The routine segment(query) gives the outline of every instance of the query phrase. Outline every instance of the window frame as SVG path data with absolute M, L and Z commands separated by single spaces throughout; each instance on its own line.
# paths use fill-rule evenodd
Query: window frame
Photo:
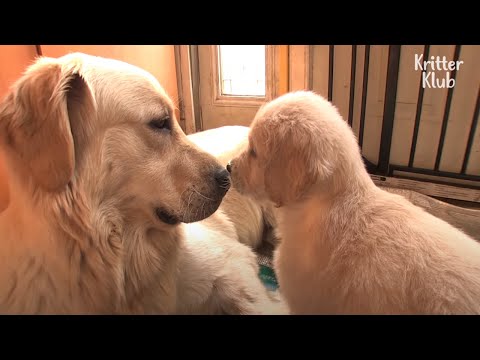
M 218 106 L 249 107 L 257 107 L 274 98 L 273 90 L 274 68 L 274 52 L 271 45 L 265 45 L 265 96 L 237 95 L 223 95 L 221 90 L 220 67 L 220 50 L 219 45 L 210 45 L 212 57 L 211 62 L 211 73 L 213 77 L 211 92 L 212 90 L 211 97 L 213 100 L 213 105 Z

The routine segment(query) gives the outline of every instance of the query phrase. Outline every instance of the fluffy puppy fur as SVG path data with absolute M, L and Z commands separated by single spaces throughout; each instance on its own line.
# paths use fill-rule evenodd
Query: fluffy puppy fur
M 407 201 L 404 197 L 387 192 L 375 186 L 365 168 L 354 133 L 331 103 L 315 93 L 300 91 L 286 94 L 268 103 L 259 110 L 251 126 L 248 148 L 231 162 L 230 167 L 234 186 L 243 193 L 259 199 L 270 199 L 278 208 L 278 229 L 281 239 L 274 260 L 281 290 L 294 314 L 480 314 L 480 244 L 456 228 Z
M 256 244 L 262 228 L 262 211 L 254 202 L 229 191 L 230 181 L 228 173 L 216 158 L 196 145 L 185 136 L 175 118 L 172 101 L 151 74 L 123 62 L 75 53 L 57 59 L 42 58 L 35 62 L 15 84 L 0 106 L 0 145 L 4 152 L 8 186 L 7 208 L 0 214 L 0 313 L 55 314 L 170 314 L 178 313 L 239 314 L 288 313 L 282 300 L 268 292 L 259 279 L 256 258 L 249 244 Z M 246 134 L 239 132 L 232 139 L 231 153 L 240 148 Z M 239 234 L 237 221 L 253 225 Z M 222 202 L 230 193 L 236 196 L 234 201 Z M 219 134 L 210 132 L 209 141 L 215 142 Z

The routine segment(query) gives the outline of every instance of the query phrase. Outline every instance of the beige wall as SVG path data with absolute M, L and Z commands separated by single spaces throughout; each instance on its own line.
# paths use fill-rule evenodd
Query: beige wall
M 140 67 L 153 74 L 178 106 L 178 93 L 174 49 L 174 45 L 41 45 L 42 54 L 45 56 L 58 57 L 68 53 L 78 51 L 93 55 L 113 58 L 127 62 Z M 35 45 L 0 45 L 0 97 L 3 97 L 12 83 L 19 77 L 28 65 L 32 63 L 37 55 Z
M 42 53 L 44 56 L 57 57 L 64 55 L 70 52 L 82 52 L 93 55 L 112 58 L 130 63 L 140 67 L 153 74 L 177 105 L 178 94 L 174 50 L 174 45 L 41 45 Z
M 0 98 L 4 96 L 14 81 L 20 76 L 27 66 L 33 62 L 36 56 L 36 52 L 35 45 L 0 45 Z

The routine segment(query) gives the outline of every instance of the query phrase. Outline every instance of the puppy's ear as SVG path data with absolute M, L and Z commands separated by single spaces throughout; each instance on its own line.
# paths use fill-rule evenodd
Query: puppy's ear
M 312 134 L 296 129 L 288 129 L 284 132 L 274 139 L 275 146 L 270 151 L 271 155 L 266 167 L 264 177 L 266 191 L 272 201 L 274 201 L 278 207 L 291 203 L 298 200 L 310 189 L 312 185 L 329 177 L 333 172 L 333 166 L 325 160 L 326 156 L 322 152 L 321 147 L 315 140 Z
M 88 87 L 84 81 L 79 75 L 75 66 L 63 67 L 52 59 L 41 59 L 29 68 L 23 76 L 14 85 L 11 91 L 0 105 L 0 130 L 4 146 L 8 149 L 14 151 L 29 170 L 34 180 L 43 188 L 48 191 L 57 191 L 64 187 L 70 181 L 73 176 L 75 165 L 74 143 L 70 125 L 68 99 L 70 95 L 89 91 Z

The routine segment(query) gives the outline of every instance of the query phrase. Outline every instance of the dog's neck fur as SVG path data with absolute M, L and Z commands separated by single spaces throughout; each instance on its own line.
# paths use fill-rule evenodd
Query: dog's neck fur
M 128 214 L 122 214 L 117 203 L 98 201 L 95 196 L 96 191 L 90 186 L 71 181 L 62 192 L 47 193 L 36 187 L 26 170 L 8 166 L 10 200 L 8 208 L 0 214 L 0 226 L 5 252 L 0 255 L 0 311 L 5 312 L 28 313 L 72 312 L 77 313 L 142 313 L 150 311 L 165 313 L 172 312 L 175 305 L 175 279 L 170 274 L 175 274 L 179 233 L 182 227 L 169 227 L 167 231 L 153 230 L 135 221 L 135 217 L 125 218 Z M 148 289 L 154 286 L 164 288 L 164 298 L 150 299 Z M 158 271 L 155 278 L 145 268 L 155 265 Z M 46 269 L 56 269 L 49 274 Z M 8 164 L 19 164 L 16 160 Z M 155 246 L 161 242 L 163 247 Z M 93 229 L 102 229 L 101 233 Z
M 171 313 L 175 305 L 175 288 L 176 280 L 172 274 L 175 274 L 183 230 L 183 225 L 171 226 L 152 222 L 149 215 L 141 212 L 132 207 L 135 199 L 121 195 L 126 192 L 122 189 L 122 184 L 128 183 L 128 177 L 124 176 L 119 179 L 119 183 L 113 184 L 106 180 L 109 170 L 108 166 L 104 167 L 99 163 L 88 163 L 84 162 L 78 165 L 76 177 L 84 181 L 83 187 L 91 205 L 92 220 L 96 222 L 92 228 L 106 230 L 109 234 L 98 234 L 99 239 L 106 238 L 119 244 L 121 248 L 121 265 L 123 269 L 122 284 L 124 293 L 126 312 L 142 313 L 154 311 L 156 313 Z M 99 138 L 82 147 L 87 151 L 95 153 L 101 153 L 101 139 Z M 152 299 L 149 294 L 150 290 L 157 295 L 157 299 Z M 103 189 L 97 184 L 107 184 Z M 99 157 L 88 157 L 100 161 Z M 158 271 L 151 272 L 152 266 Z M 160 290 L 164 290 L 159 298 Z
M 349 241 L 357 241 L 355 237 L 339 236 L 341 232 L 348 232 L 352 224 L 358 222 L 358 214 L 354 212 L 355 206 L 350 206 L 347 202 L 366 203 L 374 190 L 375 186 L 365 169 L 353 169 L 355 165 L 344 162 L 341 167 L 337 167 L 329 178 L 314 184 L 304 196 L 294 203 L 278 208 L 278 224 L 277 233 L 280 239 L 279 245 L 275 258 L 275 263 L 279 270 L 278 274 L 280 282 L 284 281 L 290 284 L 300 283 L 308 279 L 318 279 L 331 265 L 331 261 L 334 257 L 343 247 L 342 239 Z M 300 290 L 294 286 L 283 289 L 293 297 L 296 297 L 295 292 Z M 336 285 L 327 279 L 324 283 L 325 290 Z M 304 307 L 311 305 L 307 302 L 298 306 Z M 294 274 L 286 269 L 296 268 Z M 357 174 L 356 178 L 352 178 L 352 174 Z
M 375 191 L 376 187 L 361 161 L 343 161 L 328 179 L 319 181 L 315 184 L 299 199 L 278 209 L 280 230 L 282 234 L 282 241 L 298 242 L 298 246 L 302 246 L 303 239 L 310 239 L 318 244 L 322 244 L 332 249 L 337 245 L 323 243 L 323 238 L 335 239 L 335 236 L 325 236 L 326 232 L 339 231 L 347 225 L 349 215 L 354 216 L 356 214 L 347 214 L 341 218 L 334 217 L 332 209 L 340 207 L 344 209 L 353 208 L 345 205 L 345 201 L 353 201 L 360 203 L 366 200 Z M 292 228 L 291 224 L 299 224 Z

